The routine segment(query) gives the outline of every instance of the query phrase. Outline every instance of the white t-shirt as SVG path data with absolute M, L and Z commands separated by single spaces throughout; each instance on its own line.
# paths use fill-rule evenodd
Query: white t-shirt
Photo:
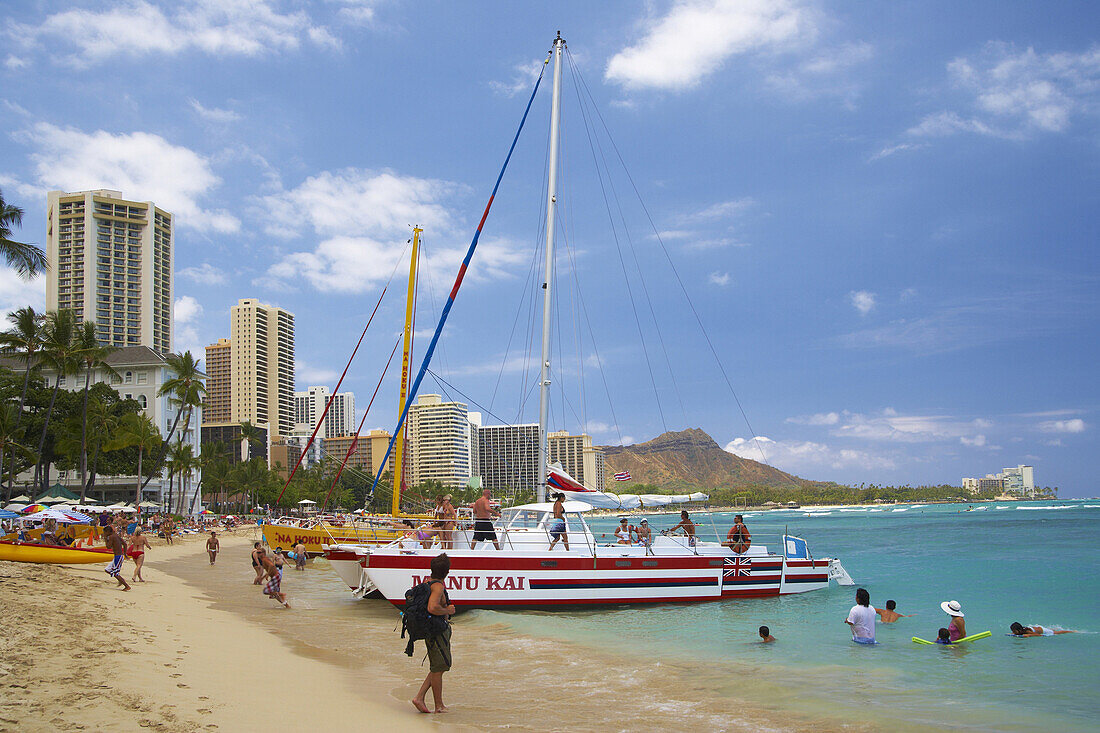
M 875 634 L 876 613 L 874 608 L 857 605 L 853 606 L 846 620 L 852 624 L 852 630 L 855 637 L 874 640 Z

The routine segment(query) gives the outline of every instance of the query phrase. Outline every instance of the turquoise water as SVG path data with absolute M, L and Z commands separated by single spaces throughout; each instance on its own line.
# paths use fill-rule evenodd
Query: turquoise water
M 838 556 L 857 584 L 870 590 L 872 605 L 883 607 L 887 599 L 897 600 L 898 612 L 915 615 L 890 625 L 879 624 L 877 647 L 853 645 L 844 619 L 854 600 L 855 587 L 836 587 L 795 596 L 675 606 L 634 607 L 587 612 L 473 612 L 477 623 L 503 623 L 521 633 L 617 651 L 658 664 L 663 660 L 696 663 L 702 675 L 731 676 L 730 694 L 765 695 L 775 707 L 812 714 L 828 710 L 846 720 L 903 727 L 941 725 L 982 730 L 1096 730 L 1100 714 L 1100 602 L 1100 501 L 973 504 L 974 511 L 955 505 L 855 511 L 820 510 L 759 513 L 745 518 L 756 542 L 776 547 L 784 527 L 808 540 L 815 556 Z M 947 599 L 961 602 L 969 634 L 991 629 L 993 637 L 952 648 L 913 645 L 911 636 L 933 639 L 948 619 L 938 605 Z M 1087 631 L 1048 638 L 1019 639 L 1005 636 L 1011 621 Z M 778 641 L 771 645 L 755 643 L 757 626 L 767 624 Z M 616 519 L 607 516 L 590 521 L 595 532 L 612 532 Z M 732 521 L 730 514 L 712 514 L 714 524 L 724 533 Z M 679 517 L 662 516 L 650 520 L 655 529 L 673 525 Z

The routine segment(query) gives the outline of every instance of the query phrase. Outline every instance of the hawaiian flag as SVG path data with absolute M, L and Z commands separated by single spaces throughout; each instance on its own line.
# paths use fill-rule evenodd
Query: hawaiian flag
M 723 574 L 723 579 L 733 579 L 739 577 L 747 577 L 751 576 L 751 558 L 737 557 L 731 558 L 727 557 L 725 560 L 725 568 Z
M 629 472 L 625 472 L 614 473 L 614 481 L 626 481 L 631 480 L 631 476 Z

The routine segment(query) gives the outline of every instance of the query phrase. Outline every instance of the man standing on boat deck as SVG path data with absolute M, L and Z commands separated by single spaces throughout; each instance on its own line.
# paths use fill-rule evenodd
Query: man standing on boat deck
M 550 536 L 551 540 L 549 550 L 552 551 L 558 540 L 562 540 L 566 551 L 569 551 L 569 544 L 567 534 L 567 526 L 564 514 L 564 493 L 558 493 L 555 498 L 555 502 L 553 506 L 553 518 L 550 528 Z
M 479 541 L 492 541 L 497 550 L 501 549 L 492 521 L 494 515 L 491 503 L 491 492 L 489 488 L 484 488 L 481 497 L 476 500 L 472 506 L 474 518 L 474 529 L 470 547 L 472 551 L 476 546 Z
M 691 520 L 687 511 L 681 511 L 681 519 L 680 523 L 668 530 L 668 534 L 673 534 L 678 530 L 682 530 L 687 539 L 687 543 L 689 547 L 696 547 L 695 523 Z

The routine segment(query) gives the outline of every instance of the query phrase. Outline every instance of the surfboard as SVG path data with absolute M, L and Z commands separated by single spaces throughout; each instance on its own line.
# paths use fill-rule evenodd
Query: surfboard
M 984 631 L 976 634 L 961 638 L 944 646 L 948 646 L 974 640 L 990 637 L 993 633 L 990 631 Z M 912 642 L 924 645 L 934 645 L 937 643 L 916 637 L 912 637 Z

